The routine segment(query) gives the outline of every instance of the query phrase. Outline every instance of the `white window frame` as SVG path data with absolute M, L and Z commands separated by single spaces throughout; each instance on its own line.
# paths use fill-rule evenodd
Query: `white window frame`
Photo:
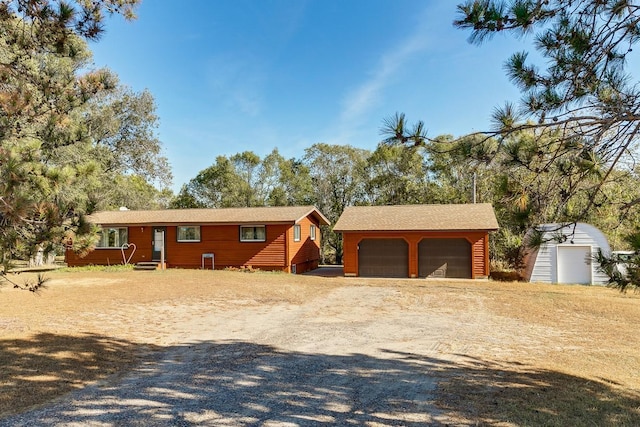
M 301 228 L 300 224 L 294 224 L 293 231 L 293 238 L 294 242 L 298 242 L 301 241 Z
M 201 240 L 201 227 L 199 226 L 183 225 L 176 227 L 176 236 L 177 242 L 182 243 L 191 243 L 200 242 Z M 197 238 L 191 239 L 181 239 L 180 236 L 180 230 L 182 229 L 192 229 L 196 230 L 194 234 L 198 237 Z
M 99 230 L 100 238 L 96 245 L 96 249 L 120 249 L 123 245 L 128 244 L 128 227 L 106 227 Z M 109 245 L 110 238 L 111 232 L 115 232 L 113 241 L 113 245 Z
M 310 227 L 310 240 L 315 241 L 316 239 L 316 235 L 317 229 L 316 231 L 316 226 L 315 224 L 311 224 Z
M 240 242 L 265 242 L 266 240 L 266 225 L 243 225 L 239 226 Z M 252 239 L 245 239 L 243 236 L 243 229 L 247 229 L 248 228 L 253 228 L 254 230 L 254 236 L 258 235 L 257 234 L 254 229 L 262 228 L 264 231 L 264 237 L 261 239 L 255 237 Z

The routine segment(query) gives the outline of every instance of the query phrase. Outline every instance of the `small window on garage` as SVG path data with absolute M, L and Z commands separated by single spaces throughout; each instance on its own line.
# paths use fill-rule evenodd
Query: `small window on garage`
M 301 239 L 301 227 L 299 224 L 295 224 L 293 228 L 294 237 L 294 241 L 299 242 Z
M 310 240 L 316 240 L 316 225 L 312 224 L 310 226 Z
M 200 242 L 201 238 L 200 230 L 200 226 L 177 226 L 177 242 Z
M 263 226 L 240 226 L 240 242 L 262 242 L 266 241 L 266 226 L 262 225 Z

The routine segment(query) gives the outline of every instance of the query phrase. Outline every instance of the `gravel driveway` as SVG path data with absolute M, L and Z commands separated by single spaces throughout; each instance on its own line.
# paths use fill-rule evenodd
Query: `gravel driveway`
M 155 338 L 162 341 L 162 350 L 150 352 L 142 364 L 122 377 L 110 379 L 68 395 L 54 404 L 0 421 L 3 426 L 59 425 L 70 426 L 166 425 L 293 426 L 332 424 L 339 425 L 413 425 L 440 424 L 437 410 L 432 404 L 436 360 L 425 356 L 431 353 L 436 358 L 445 344 L 449 351 L 455 344 L 455 331 L 442 322 L 456 322 L 441 315 L 431 318 L 421 310 L 423 304 L 410 304 L 398 316 L 395 305 L 408 303 L 392 289 L 372 287 L 346 287 L 333 290 L 324 298 L 301 305 L 282 304 L 258 306 L 235 300 L 233 309 L 216 310 L 214 306 L 202 302 L 176 306 L 121 307 L 119 313 L 102 313 L 103 328 L 109 329 L 108 319 L 120 318 L 125 315 L 142 324 L 151 324 L 150 318 L 175 320 L 159 328 L 157 320 L 150 328 L 140 328 L 139 335 L 155 333 Z
M 130 425 L 289 426 L 342 425 L 384 426 L 463 425 L 639 425 L 638 332 L 629 327 L 638 317 L 638 296 L 622 296 L 607 289 L 460 281 L 357 279 L 200 271 L 169 271 L 158 273 L 53 273 L 49 290 L 36 298 L 23 292 L 4 292 L 0 324 L 0 357 L 0 390 L 5 402 L 14 402 L 17 411 L 5 410 L 0 426 L 126 426 Z
M 298 426 L 323 424 L 348 425 L 423 425 L 436 419 L 436 412 L 429 404 L 432 383 L 429 370 L 416 363 L 407 363 L 390 354 L 388 358 L 377 358 L 365 355 L 337 356 L 284 352 L 268 346 L 238 342 L 234 343 L 202 344 L 171 349 L 156 359 L 149 361 L 121 380 L 91 387 L 75 394 L 52 406 L 3 421 L 3 425 L 21 426 L 32 425 L 99 426 L 112 425 L 230 425 Z

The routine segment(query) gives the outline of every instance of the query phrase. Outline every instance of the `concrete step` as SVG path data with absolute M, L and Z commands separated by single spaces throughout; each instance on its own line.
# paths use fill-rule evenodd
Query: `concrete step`
M 134 265 L 134 270 L 140 270 L 151 271 L 159 269 L 159 267 L 160 263 L 156 262 L 139 262 Z

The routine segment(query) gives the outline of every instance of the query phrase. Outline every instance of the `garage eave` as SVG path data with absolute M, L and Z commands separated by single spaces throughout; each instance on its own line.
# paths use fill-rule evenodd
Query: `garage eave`
M 448 232 L 459 231 L 496 231 L 499 227 L 492 205 L 486 203 L 482 204 L 419 205 L 387 206 L 355 206 L 347 207 L 334 226 L 333 230 L 340 233 L 351 232 L 389 232 L 444 231 Z
M 360 229 L 338 230 L 334 228 L 333 231 L 340 233 L 413 233 L 436 232 L 458 233 L 479 232 L 483 233 L 486 232 L 494 232 L 498 230 L 498 228 L 492 229 L 445 229 L 447 228 L 439 229 L 371 229 Z

